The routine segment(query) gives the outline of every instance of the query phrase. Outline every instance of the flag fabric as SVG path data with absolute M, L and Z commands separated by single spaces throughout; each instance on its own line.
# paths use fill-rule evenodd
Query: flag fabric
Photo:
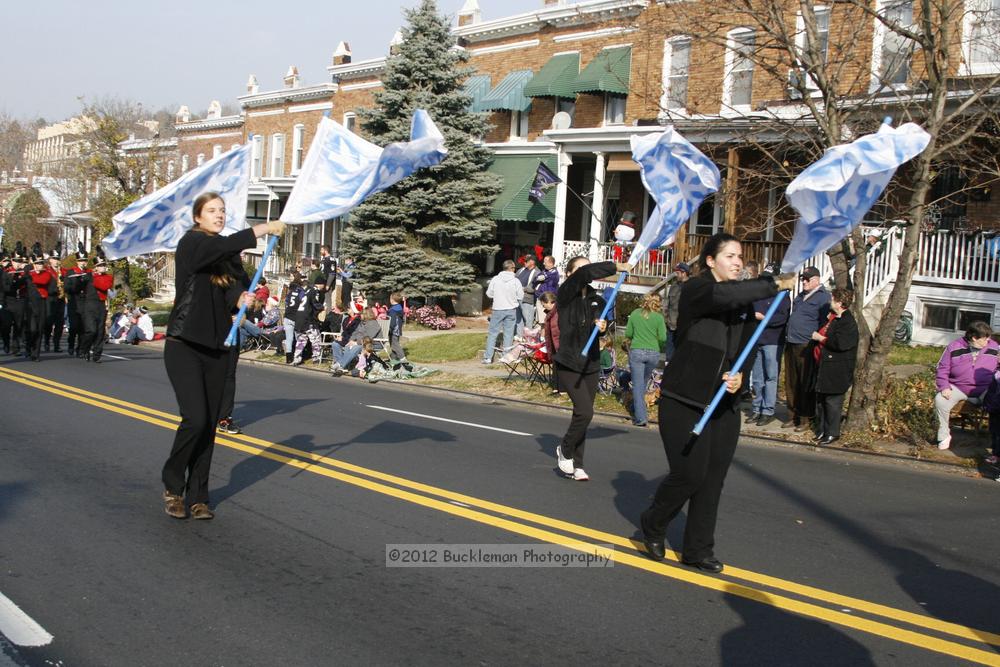
M 426 111 L 417 109 L 412 120 L 410 141 L 390 144 L 384 148 L 380 148 L 326 117 L 321 120 L 298 178 L 281 216 L 281 220 L 289 224 L 302 224 L 322 221 L 343 215 L 370 196 L 387 188 L 407 177 L 420 168 L 432 166 L 441 162 L 447 153 L 442 135 Z
M 826 251 L 849 235 L 879 198 L 899 166 L 921 153 L 929 143 L 930 135 L 916 124 L 908 122 L 895 129 L 887 122 L 875 133 L 863 136 L 851 143 L 828 149 L 822 158 L 808 167 L 793 180 L 786 190 L 786 198 L 799 215 L 792 240 L 782 262 L 782 272 L 794 271 L 811 257 Z
M 714 163 L 671 126 L 661 133 L 641 137 L 633 135 L 631 141 L 633 160 L 639 164 L 642 181 L 656 203 L 655 211 L 646 222 L 629 258 L 628 264 L 636 264 L 647 250 L 659 247 L 671 240 L 678 228 L 688 220 L 708 195 L 718 190 L 720 185 L 720 172 Z
M 547 191 L 562 181 L 554 172 L 543 163 L 539 162 L 534 180 L 528 194 L 528 199 L 535 203 L 540 203 Z
M 142 254 L 174 251 L 180 239 L 194 224 L 191 209 L 193 202 L 200 194 L 210 191 L 218 192 L 226 205 L 226 225 L 221 234 L 227 235 L 245 228 L 250 162 L 251 145 L 247 144 L 233 149 L 211 160 L 152 193 L 131 204 L 113 217 L 113 231 L 102 240 L 101 244 L 108 259 L 113 259 Z

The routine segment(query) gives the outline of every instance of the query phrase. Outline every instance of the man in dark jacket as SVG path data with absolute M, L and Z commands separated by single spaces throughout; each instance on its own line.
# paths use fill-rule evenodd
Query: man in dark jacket
M 665 360 L 669 363 L 676 348 L 677 324 L 678 326 L 680 296 L 683 285 L 691 276 L 691 267 L 685 262 L 679 262 L 674 268 L 675 280 L 667 289 L 666 298 L 663 303 L 665 321 L 668 334 L 665 355 Z
M 523 288 L 523 298 L 520 305 L 520 311 L 517 323 L 517 334 L 522 336 L 525 329 L 533 328 L 535 323 L 535 300 L 536 278 L 542 273 L 537 269 L 535 257 L 527 256 L 524 261 L 524 266 L 515 273 Z
M 826 323 L 830 310 L 830 295 L 821 284 L 819 271 L 815 266 L 804 267 L 800 275 L 802 289 L 792 304 L 791 312 L 787 324 L 784 354 L 786 399 L 791 417 L 781 428 L 795 428 L 796 432 L 803 432 L 810 429 L 810 421 L 815 413 L 815 398 L 814 385 L 815 367 L 811 348 L 812 334 L 816 332 Z
M 789 297 L 785 294 L 780 294 L 781 302 L 758 341 L 758 345 L 754 357 L 751 379 L 754 394 L 751 419 L 756 420 L 756 426 L 765 426 L 773 421 L 777 394 L 777 386 L 780 369 L 781 350 L 784 344 L 784 333 L 790 310 Z M 752 305 L 756 320 L 761 321 L 777 296 L 757 301 Z
M 320 249 L 320 268 L 322 273 L 326 280 L 325 293 L 325 310 L 328 317 L 333 311 L 333 297 L 336 284 L 337 266 L 336 260 L 330 254 L 328 245 L 322 245 Z

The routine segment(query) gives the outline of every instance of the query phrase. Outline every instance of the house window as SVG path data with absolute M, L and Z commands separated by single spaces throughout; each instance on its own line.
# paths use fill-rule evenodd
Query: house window
M 950 305 L 925 303 L 923 307 L 923 327 L 927 328 L 943 330 L 951 332 L 964 332 L 973 321 L 983 321 L 991 326 L 992 312 L 979 306 Z
M 254 135 L 252 138 L 252 171 L 251 175 L 254 180 L 258 180 L 262 177 L 263 173 L 264 143 L 262 135 Z
M 555 98 L 555 113 L 567 113 L 571 119 L 571 127 L 572 125 L 572 121 L 575 120 L 575 115 L 576 105 L 575 100 L 563 98 Z
M 169 160 L 167 165 L 166 176 L 168 182 L 173 181 L 175 176 L 175 163 L 173 160 Z
M 343 126 L 348 130 L 355 133 L 356 123 L 356 114 L 352 112 L 346 112 L 343 117 Z
M 311 257 L 318 257 L 320 246 L 322 243 L 322 234 L 323 222 L 319 222 L 303 225 L 303 244 L 304 256 Z
M 222 155 L 222 146 L 220 145 L 214 145 L 213 148 L 212 158 L 214 159 Z
M 755 44 L 755 35 L 753 31 L 746 29 L 738 29 L 728 33 L 728 45 L 726 53 L 724 88 L 723 93 L 723 106 L 731 109 L 748 110 L 751 103 L 753 71 L 754 67 L 753 56 Z
M 911 61 L 914 47 L 912 41 L 886 26 L 881 20 L 876 19 L 873 43 L 873 87 L 889 86 L 893 87 L 905 85 L 909 77 Z M 887 22 L 905 29 L 911 29 L 913 22 L 913 11 L 912 0 L 896 0 L 880 3 L 878 12 Z
M 184 154 L 181 158 L 181 169 L 182 173 L 186 173 L 189 169 L 189 156 Z
M 197 155 L 196 162 L 196 166 L 202 166 L 205 160 L 205 156 L 204 153 L 200 153 Z
M 626 97 L 616 95 L 606 94 L 604 108 L 604 125 L 620 125 L 625 123 L 625 117 Z
M 796 26 L 796 48 L 800 61 L 804 67 L 808 65 L 817 68 L 825 66 L 828 61 L 830 16 L 830 7 L 815 6 L 813 10 L 816 27 L 816 44 L 811 43 L 810 38 L 806 30 L 804 18 L 801 12 L 797 15 Z M 807 88 L 817 88 L 812 77 L 808 77 L 806 81 Z
M 965 74 L 984 74 L 1000 72 L 1000 0 L 967 0 L 963 28 L 965 39 Z
M 663 77 L 663 93 L 660 104 L 661 108 L 673 110 L 685 110 L 687 102 L 691 41 L 690 37 L 673 37 L 665 41 L 664 52 Z
M 303 161 L 304 151 L 304 132 L 305 128 L 303 124 L 294 125 L 293 132 L 292 161 L 291 166 L 291 174 L 294 175 L 300 171 Z
M 528 135 L 528 123 L 529 111 L 511 111 L 510 132 L 509 136 L 511 140 L 520 139 L 527 139 Z
M 272 134 L 271 161 L 270 177 L 284 177 L 284 134 Z
M 693 228 L 695 234 L 709 236 L 718 232 L 722 229 L 724 219 L 722 203 L 723 203 L 723 197 L 716 193 L 706 198 L 692 217 L 688 224 Z

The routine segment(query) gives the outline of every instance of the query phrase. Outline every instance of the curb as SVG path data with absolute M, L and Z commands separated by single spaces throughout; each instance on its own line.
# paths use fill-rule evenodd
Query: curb
M 882 459 L 930 465 L 940 468 L 964 472 L 977 473 L 981 479 L 988 479 L 979 472 L 978 467 L 896 454 L 833 446 L 822 447 L 809 443 L 785 439 L 772 436 L 741 431 L 740 437 L 765 443 L 770 443 L 792 448 L 859 455 Z M 529 400 L 476 393 L 468 391 L 395 380 L 378 380 L 379 384 L 388 384 L 408 388 L 443 392 L 461 396 L 516 404 L 565 412 L 571 412 L 572 408 L 568 406 L 535 403 Z M 240 362 L 264 367 L 327 374 L 322 368 L 311 368 L 259 361 L 255 359 L 247 359 Z M 620 425 L 635 428 L 629 422 L 628 416 L 599 411 L 595 411 L 594 416 L 626 422 Z M 650 425 L 659 423 L 651 419 Z

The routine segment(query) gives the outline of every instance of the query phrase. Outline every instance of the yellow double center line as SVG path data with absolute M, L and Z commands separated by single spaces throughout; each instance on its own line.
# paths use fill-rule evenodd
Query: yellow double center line
M 217 444 L 442 512 L 499 528 L 520 535 L 590 553 L 594 552 L 594 544 L 576 538 L 584 538 L 629 549 L 602 553 L 618 563 L 691 584 L 756 601 L 783 610 L 982 664 L 1000 666 L 1000 656 L 995 652 L 855 615 L 860 612 L 976 643 L 1000 648 L 1000 634 L 961 625 L 743 569 L 727 566 L 724 577 L 711 576 L 665 563 L 659 563 L 631 552 L 642 550 L 641 544 L 632 539 L 425 484 L 246 435 L 216 437 Z M 105 395 L 101 395 L 1 366 L 0 377 L 7 380 L 171 430 L 176 428 L 179 418 L 175 415 Z M 752 587 L 740 582 L 747 582 L 836 607 L 832 608 Z M 668 552 L 668 559 L 677 562 L 677 555 Z

